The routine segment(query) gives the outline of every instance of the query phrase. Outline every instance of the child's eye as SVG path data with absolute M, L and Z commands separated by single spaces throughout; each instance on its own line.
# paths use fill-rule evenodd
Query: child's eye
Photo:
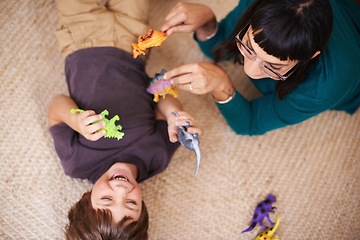
M 132 204 L 137 205 L 135 201 L 131 200 L 129 200 L 126 202 Z

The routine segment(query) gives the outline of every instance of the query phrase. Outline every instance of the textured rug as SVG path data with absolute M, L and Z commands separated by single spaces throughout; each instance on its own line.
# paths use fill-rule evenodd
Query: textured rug
M 185 110 L 193 114 L 203 132 L 200 138 L 202 158 L 198 176 L 194 177 L 195 154 L 179 147 L 166 171 L 141 184 L 150 215 L 149 239 L 253 239 L 262 229 L 257 226 L 252 232 L 240 234 L 249 225 L 257 203 L 271 193 L 276 196 L 276 213 L 271 215 L 273 221 L 278 214 L 281 222 L 275 236 L 282 239 L 360 239 L 360 110 L 352 116 L 342 112 L 328 111 L 300 124 L 273 131 L 261 136 L 237 136 L 226 124 L 209 95 L 195 95 L 181 91 L 179 98 Z M 1 112 L 0 137 L 0 239 L 64 239 L 63 230 L 67 222 L 67 210 L 77 201 L 85 191 L 91 189 L 91 183 L 65 176 L 53 146 L 53 142 L 48 130 L 47 111 L 49 101 L 54 94 L 67 93 L 63 70 L 63 60 L 58 51 L 57 41 L 54 33 L 57 23 L 55 2 L 47 0 L 10 1 L 2 0 L 0 4 L 0 108 Z M 167 38 L 162 47 L 152 50 L 146 70 L 150 76 L 164 68 L 168 70 L 188 62 L 211 61 L 202 55 L 190 34 L 178 34 Z M 221 65 L 228 71 L 237 89 L 249 99 L 260 95 L 247 79 L 241 67 L 226 62 Z M 166 14 L 176 2 L 171 0 L 152 0 L 150 26 L 156 30 L 160 27 Z M 220 20 L 238 1 L 202 0 L 193 0 L 210 5 Z

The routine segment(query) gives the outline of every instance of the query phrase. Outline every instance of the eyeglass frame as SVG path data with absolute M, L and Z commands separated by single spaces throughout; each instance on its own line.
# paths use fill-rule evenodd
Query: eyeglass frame
M 253 51 L 241 40 L 239 36 L 249 24 L 249 23 L 245 25 L 245 26 L 235 37 L 236 43 L 239 42 L 252 57 L 250 60 L 254 61 L 255 60 L 259 65 L 261 71 L 269 77 L 275 80 L 279 80 L 284 81 L 294 72 L 295 68 L 297 65 L 294 66 L 290 69 L 287 71 L 289 72 L 285 73 L 289 75 L 285 76 L 279 73 L 268 64 L 264 63 L 258 59 Z M 261 70 L 261 65 L 262 66 L 269 70 L 273 73 L 278 76 L 279 79 L 275 78 L 269 74 L 267 73 L 262 69 Z M 236 45 L 237 47 L 240 52 L 243 56 L 244 57 L 248 58 L 238 45 L 237 43 Z M 244 36 L 246 33 L 245 31 L 245 33 Z

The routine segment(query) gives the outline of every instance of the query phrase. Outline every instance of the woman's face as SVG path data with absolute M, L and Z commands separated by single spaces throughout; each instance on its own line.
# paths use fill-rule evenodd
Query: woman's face
M 268 78 L 269 76 L 263 71 L 270 71 L 263 67 L 261 63 L 263 63 L 268 66 L 269 66 L 280 75 L 284 75 L 294 67 L 299 61 L 291 61 L 289 60 L 283 61 L 278 58 L 268 54 L 254 41 L 254 37 L 252 33 L 251 25 L 248 30 L 245 34 L 242 40 L 243 42 L 253 54 L 257 59 L 252 59 L 244 55 L 244 70 L 246 74 L 250 77 L 254 79 Z M 275 79 L 278 80 L 280 79 Z
M 112 212 L 113 219 L 116 223 L 120 222 L 125 216 L 131 217 L 131 221 L 137 221 L 141 215 L 142 203 L 142 193 L 139 185 L 136 180 L 137 169 L 134 165 L 123 163 L 116 163 L 106 172 L 99 178 L 95 184 L 91 193 L 91 202 L 94 209 L 108 209 Z

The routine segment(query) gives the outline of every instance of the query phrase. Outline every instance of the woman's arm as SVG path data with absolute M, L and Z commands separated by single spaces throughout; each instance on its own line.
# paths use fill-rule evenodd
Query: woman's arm
M 219 22 L 216 34 L 211 38 L 205 41 L 201 39 L 199 39 L 197 34 L 194 34 L 194 38 L 197 42 L 201 50 L 204 54 L 210 58 L 213 58 L 214 54 L 214 50 L 220 43 L 228 38 L 232 33 L 233 32 L 238 20 L 245 11 L 247 8 L 254 0 L 241 0 L 237 6 L 230 12 L 229 11 L 228 15 Z
M 79 113 L 72 114 L 70 109 L 78 109 L 77 104 L 70 97 L 63 95 L 56 95 L 50 102 L 48 112 L 48 119 L 51 127 L 62 122 L 68 125 L 68 126 L 82 135 L 88 140 L 95 141 L 104 136 L 106 132 L 104 130 L 98 131 L 105 126 L 104 120 L 94 124 L 91 123 L 102 119 L 102 115 L 96 114 L 93 110 L 89 110 Z
M 332 103 L 325 99 L 320 99 L 316 97 L 313 97 L 308 94 L 296 93 L 292 93 L 288 95 L 280 102 L 275 92 L 249 101 L 240 94 L 237 91 L 234 99 L 225 104 L 216 104 L 219 110 L 229 125 L 237 134 L 246 135 L 261 135 L 269 131 L 291 125 L 297 124 L 317 115 L 320 113 L 329 109 Z

